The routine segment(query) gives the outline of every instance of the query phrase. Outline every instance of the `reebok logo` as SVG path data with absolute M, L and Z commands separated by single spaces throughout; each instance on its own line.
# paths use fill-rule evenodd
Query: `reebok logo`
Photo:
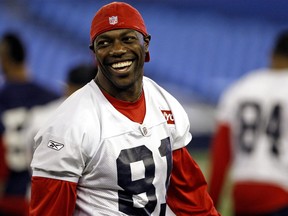
M 48 144 L 48 147 L 58 151 L 61 150 L 64 146 L 64 144 L 58 143 L 54 141 L 50 140 Z
M 172 110 L 161 110 L 162 114 L 163 114 L 165 119 L 166 119 L 168 125 L 169 124 L 175 124 L 173 115 L 171 111 Z

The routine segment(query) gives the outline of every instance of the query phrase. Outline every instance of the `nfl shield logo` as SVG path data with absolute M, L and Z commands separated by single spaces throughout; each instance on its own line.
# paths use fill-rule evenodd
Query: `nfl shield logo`
M 111 16 L 113 17 L 109 17 L 109 24 L 114 25 L 118 23 L 118 16 Z

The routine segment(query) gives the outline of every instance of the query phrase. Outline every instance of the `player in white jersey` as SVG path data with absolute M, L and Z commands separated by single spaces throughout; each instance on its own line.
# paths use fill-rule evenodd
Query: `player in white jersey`
M 49 121 L 43 126 L 35 137 L 36 147 L 31 165 L 33 170 L 30 215 L 110 215 L 184 215 L 219 215 L 207 191 L 207 184 L 203 175 L 197 164 L 193 160 L 185 147 L 191 140 L 189 121 L 186 113 L 176 99 L 150 79 L 144 76 L 144 61 L 148 62 L 150 58 L 148 49 L 150 38 L 140 13 L 130 5 L 122 2 L 114 2 L 102 7 L 96 14 L 92 22 L 90 34 L 91 46 L 97 60 L 98 72 L 95 79 L 66 99 Z
M 288 99 L 287 95 L 288 89 L 288 31 L 281 34 L 277 39 L 272 55 L 271 67 L 266 69 L 261 69 L 250 73 L 232 85 L 223 95 L 220 101 L 218 112 L 218 127 L 212 143 L 212 154 L 210 184 L 210 193 L 215 205 L 220 204 L 220 198 L 222 187 L 230 164 L 231 166 L 231 176 L 233 184 L 233 203 L 235 215 L 255 216 L 260 215 L 272 216 L 288 215 L 288 123 Z

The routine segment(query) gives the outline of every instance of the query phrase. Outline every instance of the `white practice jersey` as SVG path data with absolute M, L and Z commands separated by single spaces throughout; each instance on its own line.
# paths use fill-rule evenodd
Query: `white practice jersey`
M 37 133 L 42 126 L 56 110 L 60 105 L 67 98 L 65 97 L 61 97 L 46 104 L 33 107 L 29 112 L 27 119 L 24 124 L 23 134 L 23 138 L 26 144 L 27 148 L 27 157 L 30 165 L 35 146 L 34 145 L 34 138 Z
M 146 113 L 143 124 L 133 122 L 114 108 L 105 97 L 93 80 L 71 96 L 57 109 L 56 113 L 38 133 L 35 138 L 36 148 L 32 162 L 33 176 L 38 176 L 69 181 L 78 183 L 75 215 L 164 215 L 166 208 L 166 192 L 172 167 L 172 151 L 183 147 L 189 143 L 191 139 L 188 116 L 177 100 L 147 77 L 144 77 L 143 83 L 146 105 Z
M 225 122 L 229 124 L 232 132 L 231 140 L 234 160 L 233 163 L 233 171 L 232 176 L 235 181 L 255 181 L 260 182 L 273 183 L 283 187 L 284 189 L 288 189 L 288 71 L 271 71 L 267 69 L 263 69 L 252 73 L 237 82 L 228 89 L 221 99 L 218 116 L 220 122 Z

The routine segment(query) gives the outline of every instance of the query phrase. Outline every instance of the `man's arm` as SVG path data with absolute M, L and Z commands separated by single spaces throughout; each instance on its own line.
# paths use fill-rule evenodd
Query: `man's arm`
M 32 179 L 31 198 L 30 207 L 29 212 L 30 210 L 30 216 L 37 216 L 54 215 L 69 216 L 73 215 L 74 210 L 76 201 L 77 193 L 76 194 L 77 187 L 77 183 L 59 180 L 41 177 L 37 177 L 33 176 Z
M 5 159 L 6 157 L 6 151 L 3 139 L 3 137 L 1 134 L 0 141 L 0 197 L 2 196 L 5 189 L 5 186 L 6 180 L 9 174 L 9 170 Z
M 195 215 L 202 216 L 206 215 L 215 216 L 219 215 L 213 204 L 213 202 L 209 195 L 207 191 L 207 183 L 198 165 L 192 158 L 185 147 L 180 149 L 173 151 L 173 168 L 167 195 L 167 203 L 173 212 L 178 216 L 188 216 Z
M 226 124 L 219 124 L 217 128 L 216 132 L 212 140 L 211 149 L 210 173 L 209 184 L 209 192 L 214 202 L 215 206 L 219 206 L 219 199 L 222 189 L 231 158 L 230 131 L 230 127 Z

